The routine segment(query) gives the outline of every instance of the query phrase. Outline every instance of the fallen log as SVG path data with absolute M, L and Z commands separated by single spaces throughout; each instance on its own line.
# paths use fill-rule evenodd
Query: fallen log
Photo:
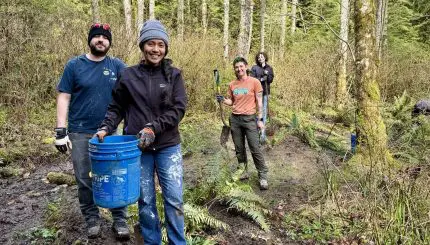
M 16 176 L 22 175 L 24 171 L 24 169 L 20 168 L 15 168 L 11 166 L 8 166 L 4 167 L 0 167 L 0 177 L 3 178 L 8 178 Z
M 74 185 L 76 184 L 75 177 L 72 175 L 60 172 L 49 172 L 47 175 L 47 180 L 51 183 L 59 185 L 66 184 L 70 186 L 70 185 Z

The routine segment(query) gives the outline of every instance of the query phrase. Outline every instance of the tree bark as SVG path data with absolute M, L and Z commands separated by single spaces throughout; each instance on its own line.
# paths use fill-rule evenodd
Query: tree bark
M 379 62 L 382 58 L 383 48 L 385 42 L 386 32 L 386 24 L 387 8 L 387 4 L 388 0 L 377 0 L 376 24 L 376 45 L 378 57 Z
M 226 62 L 228 58 L 229 50 L 229 46 L 228 42 L 229 38 L 229 0 L 224 0 L 224 24 L 223 35 L 224 33 L 223 40 L 224 52 L 223 54 L 224 62 Z
M 266 4 L 266 0 L 261 0 L 260 3 L 260 50 L 262 53 L 265 49 L 265 20 Z
M 139 32 L 143 23 L 144 17 L 144 13 L 145 7 L 144 0 L 138 0 L 137 3 L 137 28 L 138 32 Z
M 251 4 L 252 0 L 241 0 L 241 13 L 240 22 L 239 26 L 240 30 L 238 38 L 238 55 L 242 57 L 247 57 L 248 53 L 248 45 L 249 41 L 248 40 L 250 36 L 251 26 Z
M 297 16 L 296 18 L 297 12 L 297 7 L 296 7 L 298 3 L 298 0 L 292 0 L 291 18 L 291 28 L 290 30 L 291 34 L 294 34 L 296 29 L 296 22 Z
M 125 24 L 127 39 L 130 40 L 131 40 L 132 34 L 132 24 L 131 11 L 131 7 L 130 0 L 123 0 L 124 12 L 125 20 Z
M 203 31 L 203 35 L 206 35 L 207 31 L 208 24 L 207 17 L 207 4 L 206 0 L 202 0 L 202 23 Z
M 346 70 L 348 46 L 347 45 L 348 39 L 349 5 L 349 0 L 341 0 L 341 4 L 340 6 L 341 10 L 340 27 L 340 35 L 339 35 L 342 40 L 340 40 L 339 60 L 337 72 L 337 79 L 336 100 L 337 108 L 342 109 L 347 99 L 347 77 Z
M 149 19 L 153 20 L 154 18 L 155 20 L 155 0 L 149 0 Z
M 253 23 L 253 14 L 254 4 L 252 0 L 250 2 L 250 3 L 248 15 L 247 20 L 248 18 L 248 23 L 247 27 L 248 31 L 248 36 L 247 43 L 246 54 L 245 58 L 246 57 L 249 55 L 251 44 L 252 39 Z
M 177 18 L 177 29 L 178 37 L 180 40 L 184 40 L 184 0 L 178 0 Z
M 100 23 L 100 19 L 99 10 L 98 0 L 93 0 L 91 1 L 92 11 L 93 23 Z
M 358 112 L 356 129 L 359 143 L 357 150 L 364 156 L 366 161 L 372 165 L 386 163 L 389 155 L 387 148 L 387 137 L 385 125 L 382 119 L 380 111 L 380 93 L 379 86 L 376 80 L 377 75 L 375 37 L 375 0 L 355 0 L 355 27 L 356 79 L 357 90 Z
M 237 52 L 239 56 L 244 56 L 246 44 L 247 44 L 245 36 L 246 35 L 245 32 L 246 27 L 245 26 L 245 21 L 246 17 L 245 16 L 246 12 L 245 7 L 246 9 L 246 1 L 248 0 L 240 0 L 240 4 L 241 8 L 240 16 L 239 31 L 237 48 Z
M 282 58 L 284 57 L 285 43 L 286 25 L 287 7 L 287 0 L 282 0 L 281 17 L 280 21 L 281 25 L 280 44 L 280 57 Z

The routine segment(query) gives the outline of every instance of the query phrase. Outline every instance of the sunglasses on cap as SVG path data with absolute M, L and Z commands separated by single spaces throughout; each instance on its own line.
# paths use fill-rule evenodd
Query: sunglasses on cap
M 96 24 L 91 25 L 91 28 L 103 28 L 105 30 L 110 30 L 110 25 L 108 24 L 94 23 Z

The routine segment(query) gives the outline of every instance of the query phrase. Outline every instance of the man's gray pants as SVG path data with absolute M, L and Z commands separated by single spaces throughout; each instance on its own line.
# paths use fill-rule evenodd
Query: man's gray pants
M 69 133 L 69 138 L 72 143 L 72 159 L 75 177 L 77 183 L 78 189 L 78 195 L 80 206 L 81 211 L 84 217 L 86 222 L 92 219 L 99 219 L 99 210 L 95 203 L 93 198 L 92 183 L 91 177 L 89 175 L 91 168 L 91 163 L 89 157 L 89 153 L 88 149 L 89 145 L 88 142 L 92 135 L 83 133 Z M 118 208 L 110 209 L 114 222 L 122 221 L 126 221 L 127 207 Z
M 235 147 L 236 154 L 239 164 L 244 163 L 245 165 L 245 169 L 247 169 L 247 157 L 245 143 L 245 138 L 246 138 L 252 157 L 260 179 L 267 179 L 268 168 L 264 160 L 263 154 L 259 146 L 259 135 L 257 127 L 255 115 L 239 115 L 231 114 L 230 119 L 230 123 L 232 136 Z

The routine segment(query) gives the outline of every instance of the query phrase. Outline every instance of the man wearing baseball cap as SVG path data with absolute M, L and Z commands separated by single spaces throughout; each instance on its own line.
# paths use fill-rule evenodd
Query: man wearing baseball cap
M 56 134 L 55 146 L 62 153 L 71 152 L 74 172 L 78 188 L 78 195 L 81 211 L 85 219 L 89 238 L 97 238 L 100 233 L 100 220 L 99 209 L 95 204 L 93 198 L 92 183 L 90 174 L 91 168 L 88 149 L 88 141 L 97 130 L 105 115 L 108 105 L 111 100 L 111 93 L 120 72 L 127 66 L 120 59 L 106 56 L 112 44 L 112 37 L 110 25 L 96 23 L 91 26 L 88 36 L 89 53 L 74 57 L 67 62 L 62 76 L 57 87 L 58 92 L 57 101 L 57 122 L 55 130 Z M 112 228 L 118 239 L 129 239 L 130 234 L 126 221 L 126 207 L 112 209 L 113 224 Z

